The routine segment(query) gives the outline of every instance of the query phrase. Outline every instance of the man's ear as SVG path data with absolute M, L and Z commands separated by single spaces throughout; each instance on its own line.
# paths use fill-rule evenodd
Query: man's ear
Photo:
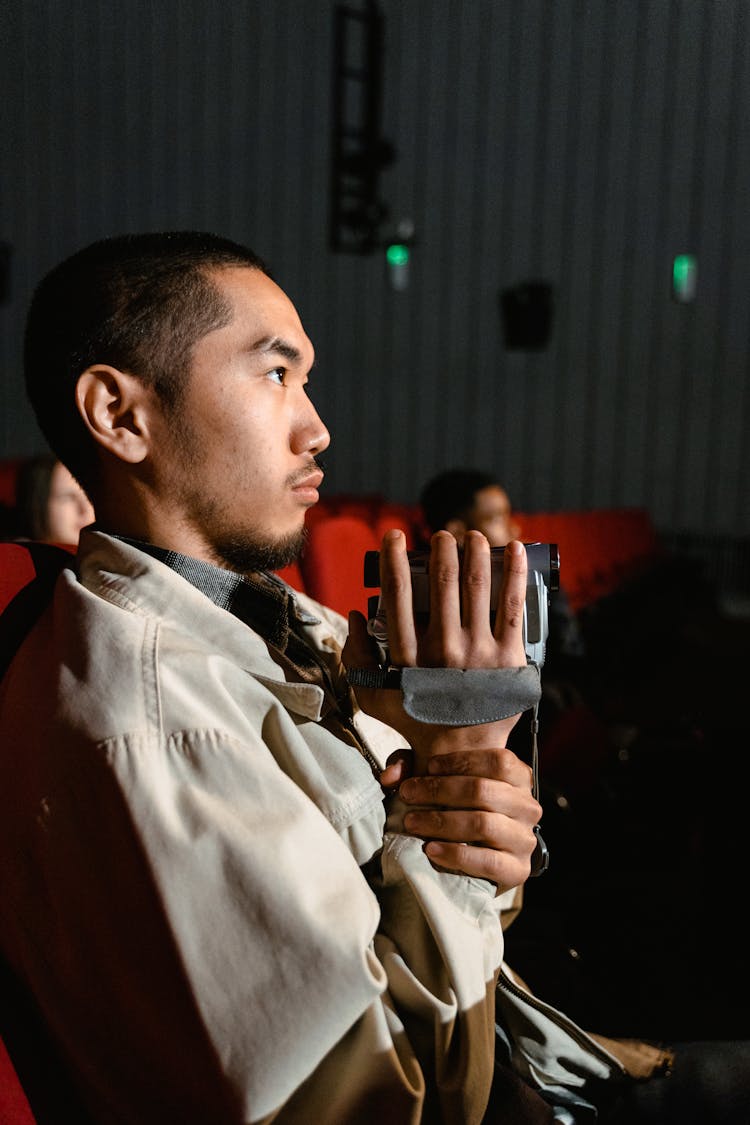
M 97 364 L 86 369 L 79 377 L 76 387 L 76 404 L 83 420 L 95 441 L 102 447 L 121 460 L 133 464 L 143 461 L 150 448 L 149 410 L 153 400 L 153 394 L 140 380 L 109 365 Z
M 463 541 L 467 528 L 466 522 L 458 518 L 452 518 L 446 522 L 445 529 L 451 533 L 460 545 Z

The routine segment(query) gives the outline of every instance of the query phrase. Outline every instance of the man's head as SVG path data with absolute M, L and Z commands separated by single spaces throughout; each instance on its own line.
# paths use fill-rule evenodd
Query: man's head
M 209 272 L 231 264 L 264 270 L 263 262 L 250 250 L 223 238 L 201 232 L 177 231 L 120 236 L 95 242 L 65 260 L 47 274 L 34 293 L 26 324 L 24 367 L 27 393 L 47 442 L 87 490 L 95 483 L 97 452 L 76 406 L 74 388 L 81 373 L 93 363 L 108 364 L 131 373 L 154 390 L 166 404 L 175 405 L 187 380 L 191 348 L 202 335 L 226 321 L 230 313 Z
M 48 443 L 93 496 L 99 525 L 243 570 L 283 565 L 298 553 L 304 539 L 304 510 L 317 500 L 316 488 L 323 476 L 314 460 L 330 440 L 304 389 L 314 352 L 292 304 L 250 249 L 200 231 L 125 236 L 96 243 L 61 264 L 42 281 L 34 297 L 27 322 L 25 371 L 28 393 Z
M 512 521 L 510 501 L 506 493 L 493 476 L 480 470 L 466 469 L 451 469 L 438 474 L 421 490 L 420 503 L 425 522 L 431 533 L 443 529 L 450 531 L 460 544 L 467 530 L 479 530 L 486 536 L 491 546 L 504 546 L 518 535 L 518 526 Z

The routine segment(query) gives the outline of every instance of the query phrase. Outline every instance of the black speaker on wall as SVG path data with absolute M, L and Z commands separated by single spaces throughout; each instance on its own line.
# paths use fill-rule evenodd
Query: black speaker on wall
M 505 348 L 511 350 L 542 350 L 547 347 L 551 336 L 554 318 L 554 288 L 551 283 L 541 280 L 528 280 L 505 289 L 500 293 L 500 308 L 503 327 Z

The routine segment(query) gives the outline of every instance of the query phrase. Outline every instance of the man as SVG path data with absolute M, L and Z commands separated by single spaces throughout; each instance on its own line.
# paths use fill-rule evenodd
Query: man
M 420 496 L 420 505 L 425 525 L 431 534 L 441 529 L 449 530 L 461 545 L 467 530 L 478 530 L 486 536 L 491 546 L 503 546 L 519 536 L 519 526 L 513 518 L 510 501 L 506 491 L 491 474 L 475 469 L 454 468 L 446 470 L 433 477 L 424 487 Z
M 441 529 L 449 530 L 461 546 L 468 531 L 478 531 L 485 535 L 491 547 L 503 547 L 520 536 L 520 526 L 514 518 L 508 494 L 492 474 L 480 469 L 464 468 L 451 468 L 438 473 L 423 486 L 419 501 L 424 525 L 430 535 Z M 576 670 L 584 654 L 584 641 L 578 621 L 572 610 L 564 587 L 549 592 L 550 632 L 546 655 L 547 671 L 547 687 L 551 688 L 551 674 L 562 671 L 567 675 Z
M 375 659 L 362 617 L 345 622 L 268 574 L 296 557 L 304 541 L 304 513 L 316 500 L 329 435 L 306 394 L 314 352 L 292 304 L 249 250 L 209 234 L 175 232 L 110 239 L 79 252 L 46 277 L 32 300 L 26 335 L 26 386 L 47 441 L 91 496 L 98 522 L 82 532 L 75 568 L 63 570 L 50 605 L 26 638 L 1 685 L 0 950 L 41 1017 L 91 1119 L 98 1124 L 285 1122 L 534 1122 L 551 1120 L 557 1093 L 574 1103 L 582 1084 L 622 1073 L 614 1056 L 502 975 L 501 913 L 527 875 L 541 809 L 531 794 L 529 770 L 503 747 L 518 715 L 501 715 L 475 727 L 416 722 L 396 689 L 362 689 L 356 704 L 342 665 L 367 668 Z M 510 546 L 494 633 L 489 626 L 489 547 L 483 535 L 467 536 L 461 577 L 454 538 L 435 536 L 430 625 L 423 637 L 415 633 L 404 538 L 394 530 L 382 542 L 382 573 L 391 660 L 397 668 L 498 669 L 497 678 L 526 672 L 520 625 L 527 564 L 520 545 Z M 413 754 L 412 777 L 387 760 L 408 742 Z

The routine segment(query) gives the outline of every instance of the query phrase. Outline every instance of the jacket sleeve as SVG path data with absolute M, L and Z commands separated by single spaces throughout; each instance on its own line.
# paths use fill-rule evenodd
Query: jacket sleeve
M 69 948 L 56 945 L 54 976 L 43 988 L 66 1049 L 84 1063 L 96 1121 L 139 1125 L 277 1121 L 347 1125 L 370 1120 L 480 1122 L 492 1074 L 495 974 L 503 953 L 497 901 L 491 885 L 434 870 L 417 841 L 390 830 L 364 873 L 342 837 L 298 785 L 283 772 L 261 739 L 253 747 L 210 729 L 173 734 L 164 746 L 133 733 L 96 748 L 74 789 L 51 803 L 60 815 L 48 821 L 43 840 L 56 917 L 74 919 L 76 939 Z

